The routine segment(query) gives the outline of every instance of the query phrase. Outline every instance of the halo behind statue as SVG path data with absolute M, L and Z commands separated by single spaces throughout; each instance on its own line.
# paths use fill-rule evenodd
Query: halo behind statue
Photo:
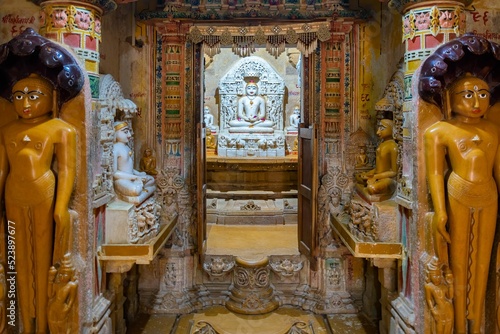
M 72 54 L 63 47 L 39 35 L 32 28 L 27 28 L 23 33 L 17 36 L 5 44 L 0 45 L 0 96 L 10 100 L 12 86 L 18 81 L 34 73 L 39 75 L 50 81 L 58 92 L 59 98 L 59 106 L 76 96 L 80 92 L 83 87 L 85 74 Z
M 500 100 L 500 46 L 481 37 L 471 33 L 467 33 L 437 48 L 434 53 L 425 60 L 422 65 L 419 81 L 419 94 L 421 98 L 442 108 L 445 100 L 444 93 L 451 83 L 461 76 L 469 73 L 487 82 L 491 91 L 491 105 Z

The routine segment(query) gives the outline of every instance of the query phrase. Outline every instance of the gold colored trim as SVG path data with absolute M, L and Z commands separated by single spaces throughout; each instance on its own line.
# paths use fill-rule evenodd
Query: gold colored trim
M 339 236 L 354 257 L 361 258 L 385 258 L 400 259 L 402 256 L 402 245 L 399 243 L 377 242 L 368 242 L 359 240 L 348 231 L 347 222 L 348 217 L 340 218 L 343 221 L 339 221 L 338 217 L 331 215 L 331 224 L 334 230 Z

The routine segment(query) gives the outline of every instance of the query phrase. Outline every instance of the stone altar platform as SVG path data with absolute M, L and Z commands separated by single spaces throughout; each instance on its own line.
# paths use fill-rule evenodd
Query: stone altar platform
M 207 172 L 207 188 L 216 191 L 224 192 L 239 191 L 271 191 L 276 193 L 297 190 L 297 172 L 298 164 L 296 155 L 290 155 L 283 157 L 245 157 L 233 158 L 208 155 L 206 160 Z
M 230 225 L 266 225 L 297 224 L 297 203 L 296 192 L 288 192 L 280 194 L 276 194 L 272 192 L 258 191 L 251 192 L 239 191 L 226 193 L 214 192 L 207 193 L 207 223 Z M 285 198 L 275 198 L 282 195 Z

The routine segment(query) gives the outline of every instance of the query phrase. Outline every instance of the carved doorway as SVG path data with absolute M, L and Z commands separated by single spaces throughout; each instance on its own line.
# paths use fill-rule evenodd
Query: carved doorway
M 264 246 L 273 255 L 273 249 L 278 248 L 290 255 L 298 255 L 297 218 L 297 188 L 298 128 L 294 128 L 290 120 L 296 109 L 300 110 L 301 101 L 300 80 L 300 51 L 294 47 L 289 47 L 278 57 L 271 56 L 265 48 L 257 47 L 250 57 L 241 57 L 228 48 L 223 48 L 219 54 L 211 56 L 205 55 L 203 82 L 203 117 L 206 134 L 206 217 L 208 244 L 207 252 L 219 252 L 214 247 L 225 249 L 232 254 L 238 254 L 239 249 L 231 249 L 231 241 L 239 240 L 241 233 L 247 235 L 233 246 L 247 251 L 254 246 L 260 253 Z M 265 102 L 265 117 L 256 122 L 267 122 L 273 125 L 266 127 L 238 125 L 238 103 L 246 94 L 246 87 L 253 84 L 257 86 L 258 95 Z M 273 235 L 277 236 L 281 242 L 263 241 Z M 212 239 L 222 234 L 224 242 Z M 245 240 L 254 240 L 253 245 L 245 245 Z M 255 244 L 255 240 L 264 242 L 259 246 Z
M 200 48 L 200 65 L 194 68 L 203 68 L 200 75 L 194 75 L 200 82 L 199 111 L 199 122 L 203 124 L 205 139 L 205 149 L 198 162 L 205 158 L 205 167 L 197 170 L 206 172 L 206 177 L 197 177 L 207 183 L 197 185 L 206 190 L 201 212 L 199 233 L 200 253 L 210 253 L 211 235 L 216 235 L 215 230 L 228 226 L 249 227 L 250 232 L 261 231 L 254 240 L 264 241 L 273 232 L 265 232 L 268 228 L 293 230 L 288 250 L 299 256 L 299 230 L 306 231 L 298 225 L 298 190 L 299 124 L 309 126 L 313 90 L 304 93 L 301 88 L 303 72 L 309 68 L 310 58 L 305 57 L 314 53 L 322 35 L 326 39 L 330 38 L 327 26 L 324 22 L 288 26 L 286 30 L 280 33 L 271 27 L 192 27 L 189 38 Z M 263 98 L 266 108 L 265 117 L 258 113 L 257 124 L 246 124 L 240 113 L 240 103 L 248 94 L 246 87 L 250 84 L 255 84 L 258 96 Z M 283 245 L 279 246 L 275 237 L 261 247 L 269 249 L 267 255 L 273 255 Z M 307 236 L 315 237 L 314 224 L 310 219 L 302 220 L 309 223 Z M 224 248 L 232 237 L 224 231 L 220 233 Z M 257 244 L 246 245 L 240 244 L 235 247 L 262 251 Z M 249 96 L 246 108 L 251 109 L 252 103 L 255 96 Z M 237 255 L 234 249 L 218 255 Z M 308 75 L 304 81 L 315 80 Z M 308 212 L 314 212 L 315 203 Z M 293 43 L 288 43 L 288 39 L 295 39 Z M 309 257 L 314 250 L 308 249 Z M 290 236 L 289 232 L 280 235 Z

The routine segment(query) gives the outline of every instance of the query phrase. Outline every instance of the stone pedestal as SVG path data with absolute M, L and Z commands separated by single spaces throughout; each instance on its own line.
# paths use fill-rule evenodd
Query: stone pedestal
M 221 157 L 284 157 L 286 153 L 285 146 L 285 137 L 282 131 L 275 130 L 271 128 L 262 128 L 262 132 L 245 132 L 244 128 L 238 129 L 239 133 L 231 128 L 229 132 L 222 132 L 218 137 L 218 145 L 217 154 Z
M 230 287 L 230 295 L 229 299 L 226 303 L 226 308 L 233 312 L 243 314 L 263 314 L 271 312 L 278 308 L 279 304 L 274 295 L 274 289 L 270 282 L 270 276 L 269 257 L 257 260 L 253 259 L 244 259 L 237 256 L 235 260 L 236 265 L 234 271 L 233 278 L 233 282 Z
M 157 235 L 159 230 L 159 221 L 160 211 L 159 207 L 155 202 L 155 198 L 151 197 L 139 205 L 136 205 L 119 200 L 116 200 L 108 204 L 106 212 L 105 244 L 111 244 L 144 243 Z

